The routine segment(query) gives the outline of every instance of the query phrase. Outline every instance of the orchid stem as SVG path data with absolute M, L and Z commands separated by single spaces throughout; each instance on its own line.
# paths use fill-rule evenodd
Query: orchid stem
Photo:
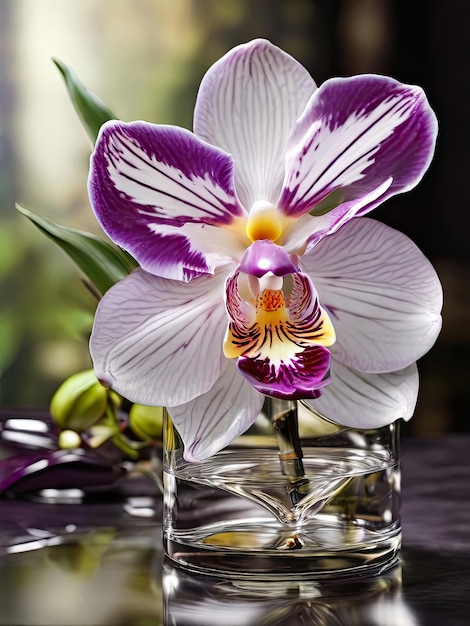
M 276 432 L 279 449 L 279 456 L 282 472 L 289 480 L 288 492 L 293 505 L 298 504 L 308 491 L 308 486 L 309 482 L 306 476 L 302 459 L 303 455 L 299 435 L 298 424 L 297 405 L 296 401 L 284 400 L 274 398 L 270 398 L 268 403 L 269 409 L 269 416 Z

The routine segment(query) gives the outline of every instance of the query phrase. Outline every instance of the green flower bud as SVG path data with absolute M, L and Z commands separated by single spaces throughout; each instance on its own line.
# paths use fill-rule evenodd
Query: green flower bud
M 86 430 L 98 421 L 105 415 L 108 399 L 108 391 L 99 383 L 94 374 L 93 370 L 86 370 L 73 375 L 64 381 L 59 387 L 52 398 L 50 405 L 50 412 L 57 425 L 61 428 L 81 432 Z
M 72 430 L 63 430 L 60 434 L 58 440 L 58 444 L 61 449 L 75 449 L 79 448 L 81 444 L 81 440 L 80 435 L 76 432 Z
M 151 407 L 138 404 L 133 404 L 129 413 L 129 425 L 133 432 L 141 439 L 145 441 L 162 441 L 163 423 L 163 407 Z

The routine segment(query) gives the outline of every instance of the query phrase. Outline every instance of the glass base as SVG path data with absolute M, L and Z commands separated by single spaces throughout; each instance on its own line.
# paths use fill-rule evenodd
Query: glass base
M 362 431 L 341 428 L 302 438 L 301 473 L 282 462 L 276 439 L 262 434 L 248 433 L 211 458 L 195 463 L 185 461 L 176 431 L 171 431 L 164 457 L 164 547 L 166 555 L 175 563 L 192 571 L 221 576 L 270 580 L 297 575 L 314 579 L 332 577 L 354 577 L 379 573 L 396 563 L 401 542 L 400 509 L 400 477 L 397 424 L 379 429 Z M 173 428 L 170 419 L 166 427 Z
M 335 578 L 356 578 L 360 576 L 372 576 L 383 573 L 397 563 L 401 542 L 401 533 L 399 527 L 377 537 L 366 537 L 354 546 L 349 540 L 345 548 L 322 546 L 311 546 L 280 552 L 278 548 L 265 547 L 291 539 L 291 535 L 274 528 L 269 528 L 268 523 L 262 520 L 255 520 L 255 524 L 251 526 L 243 522 L 219 528 L 215 525 L 205 531 L 212 534 L 190 543 L 184 537 L 184 542 L 178 537 L 171 534 L 165 534 L 164 547 L 166 555 L 179 566 L 191 571 L 221 577 L 244 579 L 276 580 L 289 579 L 293 577 L 312 580 Z M 224 544 L 222 548 L 216 545 L 217 538 L 223 534 Z M 340 532 L 343 536 L 350 534 L 343 528 Z M 265 526 L 265 530 L 260 532 L 260 527 Z M 338 536 L 338 527 L 333 532 Z

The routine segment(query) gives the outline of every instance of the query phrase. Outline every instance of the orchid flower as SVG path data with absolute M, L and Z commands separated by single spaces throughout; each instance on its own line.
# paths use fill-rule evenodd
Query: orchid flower
M 360 428 L 380 427 L 399 418 L 411 418 L 419 389 L 416 362 L 431 347 L 440 331 L 441 287 L 432 265 L 405 235 L 363 216 L 393 195 L 410 190 L 420 181 L 433 155 L 438 123 L 421 89 L 377 74 L 331 79 L 317 88 L 311 76 L 296 60 L 267 41 L 258 39 L 232 49 L 209 69 L 200 86 L 194 113 L 194 133 L 175 126 L 109 121 L 102 127 L 92 156 L 89 183 L 90 199 L 98 220 L 111 239 L 132 254 L 141 266 L 106 292 L 97 309 L 90 347 L 98 379 L 133 402 L 166 406 L 184 442 L 186 460 L 203 460 L 223 448 L 253 425 L 266 396 L 307 400 L 316 410 L 338 424 Z

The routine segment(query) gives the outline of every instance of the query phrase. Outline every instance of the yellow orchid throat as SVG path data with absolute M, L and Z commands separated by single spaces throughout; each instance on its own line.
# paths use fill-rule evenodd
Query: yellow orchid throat
M 241 327 L 237 324 L 230 324 L 226 334 L 223 348 L 224 354 L 227 358 L 236 358 L 242 356 L 260 359 L 268 359 L 276 364 L 289 361 L 292 356 L 310 345 L 321 345 L 327 347 L 332 345 L 336 340 L 334 328 L 326 312 L 319 307 L 318 314 L 313 322 L 308 325 L 304 322 L 297 324 L 290 319 L 290 312 L 282 289 L 265 289 L 256 297 L 255 312 L 255 321 L 248 327 Z

